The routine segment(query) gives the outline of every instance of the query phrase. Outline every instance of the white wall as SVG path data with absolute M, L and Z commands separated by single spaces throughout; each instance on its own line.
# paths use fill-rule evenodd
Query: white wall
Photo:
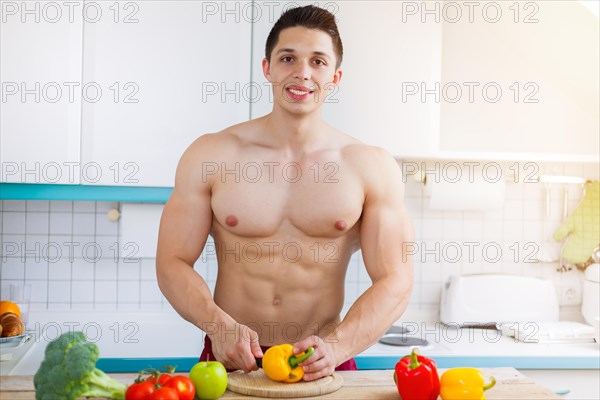
M 524 3 L 500 2 L 501 17 L 495 22 L 495 8 L 488 8 L 488 18 L 483 18 L 479 8 L 473 23 L 469 23 L 467 15 L 454 24 L 443 20 L 442 84 L 448 87 L 448 97 L 454 99 L 455 95 L 451 85 L 457 85 L 463 90 L 460 101 L 441 101 L 440 132 L 440 146 L 443 151 L 533 152 L 561 154 L 597 154 L 600 145 L 599 128 L 599 45 L 598 17 L 577 1 L 544 1 Z M 469 89 L 465 82 L 479 85 L 474 88 L 472 102 L 468 101 Z M 487 98 L 482 90 L 488 84 Z M 502 91 L 498 95 L 495 86 Z

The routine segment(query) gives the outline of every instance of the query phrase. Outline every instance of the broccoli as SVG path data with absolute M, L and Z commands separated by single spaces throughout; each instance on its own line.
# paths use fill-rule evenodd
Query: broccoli
M 124 399 L 126 385 L 116 380 L 111 378 L 102 371 L 96 368 L 96 362 L 99 357 L 99 350 L 97 345 L 88 341 L 83 332 L 68 332 L 63 334 L 55 340 L 49 343 L 45 351 L 45 357 L 34 377 L 34 385 L 36 392 L 36 400 L 74 400 L 80 397 L 101 397 L 113 399 Z

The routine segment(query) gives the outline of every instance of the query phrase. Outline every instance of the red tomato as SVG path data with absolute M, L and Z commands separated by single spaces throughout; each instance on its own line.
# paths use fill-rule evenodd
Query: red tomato
M 156 376 L 149 376 L 146 380 L 147 382 L 156 383 L 161 384 L 159 385 L 164 385 L 167 381 L 171 379 L 171 375 L 165 373 L 158 375 L 158 380 L 157 380 Z
M 179 400 L 193 400 L 195 393 L 195 387 L 193 383 L 189 378 L 185 376 L 179 375 L 171 378 L 165 385 L 165 387 L 169 387 L 174 389 L 178 392 Z
M 172 388 L 168 387 L 162 387 L 157 389 L 146 399 L 149 400 L 179 400 L 179 396 L 176 390 Z
M 155 390 L 154 384 L 147 381 L 143 381 L 139 383 L 135 383 L 128 387 L 126 394 L 126 400 L 146 400 Z

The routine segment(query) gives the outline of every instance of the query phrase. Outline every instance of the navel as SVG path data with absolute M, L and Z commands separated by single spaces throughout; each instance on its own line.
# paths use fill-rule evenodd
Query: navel
M 233 215 L 228 215 L 225 220 L 225 222 L 228 226 L 235 227 L 238 223 L 238 219 Z
M 342 231 L 345 230 L 347 225 L 345 221 L 341 220 L 338 220 L 335 224 L 335 228 L 338 230 Z
M 279 295 L 275 295 L 272 303 L 275 306 L 277 306 L 281 304 L 281 297 Z

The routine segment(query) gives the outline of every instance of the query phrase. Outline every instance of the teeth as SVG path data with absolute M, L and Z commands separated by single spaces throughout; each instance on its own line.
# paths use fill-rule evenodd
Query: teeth
M 288 89 L 290 92 L 296 95 L 299 95 L 300 96 L 305 94 L 308 93 L 308 92 L 296 90 L 294 89 Z

